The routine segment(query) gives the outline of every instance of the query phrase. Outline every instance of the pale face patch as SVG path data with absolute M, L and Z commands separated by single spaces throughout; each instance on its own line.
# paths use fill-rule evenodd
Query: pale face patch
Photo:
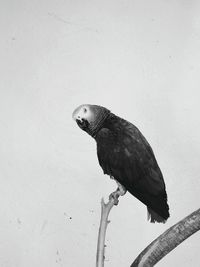
M 94 115 L 93 111 L 92 113 L 91 106 L 89 104 L 84 104 L 75 109 L 72 115 L 72 116 L 74 120 L 78 120 L 83 121 L 81 120 L 86 120 L 90 123 L 95 120 Z

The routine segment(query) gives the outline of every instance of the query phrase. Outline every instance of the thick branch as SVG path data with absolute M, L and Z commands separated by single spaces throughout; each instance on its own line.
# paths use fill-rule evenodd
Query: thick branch
M 200 209 L 197 210 L 167 230 L 150 244 L 149 246 L 145 248 L 132 264 L 131 267 L 149 267 L 153 266 L 166 255 L 172 250 L 186 239 L 199 230 L 200 230 Z
M 103 199 L 101 201 L 101 217 L 99 230 L 97 247 L 96 262 L 96 267 L 102 267 L 104 266 L 105 252 L 105 239 L 107 226 L 110 221 L 108 219 L 109 214 L 113 206 L 118 204 L 119 192 L 117 189 L 113 194 L 115 194 L 115 198 L 111 197 L 110 198 L 108 202 L 109 203 L 105 203 Z

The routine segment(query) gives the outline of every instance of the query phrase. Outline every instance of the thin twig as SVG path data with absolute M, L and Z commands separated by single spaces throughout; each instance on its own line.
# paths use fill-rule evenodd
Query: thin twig
M 157 238 L 148 246 L 142 251 L 132 264 L 131 267 L 151 267 L 153 266 L 166 255 L 172 250 L 186 239 L 199 230 L 200 230 L 200 209 L 199 209 L 194 212 L 171 227 L 162 234 Z
M 104 267 L 105 253 L 105 239 L 107 226 L 110 222 L 108 219 L 109 214 L 113 206 L 118 204 L 118 199 L 120 195 L 116 195 L 116 198 L 110 198 L 108 202 L 106 203 L 105 203 L 103 198 L 102 197 L 101 204 L 101 217 L 99 230 L 97 247 L 96 262 L 96 267 Z M 118 190 L 117 190 L 113 193 L 118 193 Z

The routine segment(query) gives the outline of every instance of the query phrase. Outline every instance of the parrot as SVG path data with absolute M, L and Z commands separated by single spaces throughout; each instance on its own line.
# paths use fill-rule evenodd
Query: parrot
M 96 140 L 98 162 L 102 169 L 104 174 L 108 175 L 117 182 L 118 186 L 119 195 L 124 195 L 127 191 L 144 204 L 147 208 L 148 220 L 152 223 L 165 223 L 170 216 L 169 211 L 168 201 L 164 179 L 151 146 L 137 127 L 130 122 L 116 115 L 106 108 L 100 105 L 82 104 L 76 108 L 72 114 L 72 117 L 80 128 Z

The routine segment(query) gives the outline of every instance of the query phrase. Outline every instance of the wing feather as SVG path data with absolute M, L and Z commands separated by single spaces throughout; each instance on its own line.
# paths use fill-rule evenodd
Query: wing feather
M 167 198 L 164 180 L 154 154 L 150 146 L 147 141 L 138 129 L 132 124 L 122 119 L 117 124 L 118 128 L 114 131 L 107 128 L 103 128 L 99 131 L 97 141 L 97 153 L 99 162 L 105 174 L 111 175 L 124 186 L 132 194 L 149 207 L 150 207 L 156 211 L 165 218 L 168 217 L 168 211 Z

